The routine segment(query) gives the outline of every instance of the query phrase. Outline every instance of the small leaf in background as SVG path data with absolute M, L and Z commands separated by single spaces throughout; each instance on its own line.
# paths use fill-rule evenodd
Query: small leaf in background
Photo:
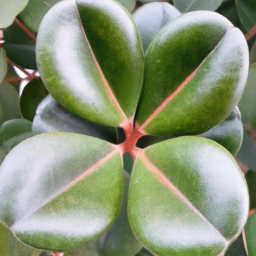
M 223 0 L 173 0 L 175 8 L 176 7 L 181 13 L 187 12 L 199 10 L 205 10 L 214 11 L 221 5 L 222 1 Z
M 19 97 L 18 93 L 15 88 L 11 85 L 7 83 L 3 83 L 1 84 L 0 85 L 0 126 L 6 121 L 12 119 L 20 118 L 21 117 L 19 107 Z
M 149 3 L 142 6 L 135 11 L 132 16 L 138 28 L 140 35 L 144 51 L 145 52 L 153 39 L 163 26 L 167 23 L 181 14 L 177 9 L 170 4 L 168 3 L 159 3 L 155 2 L 153 3 Z
M 128 203 L 128 215 L 131 227 L 137 237 L 143 245 L 155 254 L 163 256 L 175 255 L 200 255 L 215 256 L 224 251 L 229 242 L 240 233 L 247 219 L 249 204 L 248 191 L 243 174 L 233 158 L 222 146 L 208 139 L 192 136 L 171 139 L 154 145 L 144 149 L 136 161 L 130 183 Z
M 91 244 L 76 251 L 66 252 L 65 251 L 64 256 L 99 256 L 96 248 L 96 246 L 93 242 L 93 244 Z
M 207 138 L 212 140 L 218 143 L 228 150 L 232 155 L 236 155 L 240 148 L 242 144 L 243 138 L 243 126 L 241 120 L 241 114 L 238 107 L 236 107 L 231 113 L 229 117 L 224 121 L 222 123 L 203 134 L 199 135 L 199 136 Z
M 249 192 L 250 202 L 250 209 L 256 208 L 256 175 L 255 171 L 252 171 L 250 170 L 246 172 L 245 176 L 247 183 Z
M 65 109 L 54 100 L 50 94 L 37 106 L 36 115 L 33 121 L 32 131 L 34 135 L 43 133 L 56 132 L 67 132 L 88 135 L 102 139 L 117 144 L 117 132 L 116 128 L 112 127 L 99 125 L 81 118 L 71 113 Z
M 246 249 L 245 249 L 243 240 L 242 235 L 239 235 L 239 236 L 229 247 L 225 254 L 225 256 L 247 256 Z
M 1 0 L 0 7 L 0 18 L 1 16 L 0 23 L 0 29 L 6 28 L 11 25 L 15 17 L 24 9 L 28 2 L 28 0 Z
M 123 173 L 122 160 L 119 152 L 115 146 L 105 141 L 88 136 L 71 133 L 47 133 L 30 138 L 17 145 L 6 157 L 1 166 L 0 179 L 0 221 L 10 228 L 13 233 L 23 242 L 35 248 L 52 251 L 69 251 L 78 249 L 97 240 L 112 224 L 118 215 L 121 204 L 123 186 Z
M 118 216 L 116 220 L 109 230 L 96 242 L 99 256 L 129 256 L 134 255 L 141 250 L 142 246 L 135 237 L 130 227 L 127 215 L 127 208 L 128 192 L 130 177 L 128 173 L 124 172 L 124 178 L 123 197 L 121 209 Z
M 5 77 L 6 82 L 7 82 L 14 86 L 17 91 L 18 92 L 19 92 L 20 82 L 21 84 L 21 79 L 17 74 L 14 68 L 11 64 L 8 63 L 7 73 Z
M 248 255 L 251 256 L 255 256 L 256 254 L 256 242 L 255 244 L 256 238 L 256 213 L 254 213 L 254 214 L 250 216 L 245 226 L 245 234 L 247 247 L 248 251 Z
M 0 84 L 1 84 L 6 75 L 7 71 L 7 67 L 6 54 L 5 50 L 0 48 Z
M 26 246 L 15 238 L 13 234 L 9 231 L 9 229 L 2 224 L 0 222 L 0 255 L 3 256 L 39 256 L 41 253 L 41 251 L 35 250 L 27 246 Z
M 28 83 L 23 90 L 21 95 L 20 98 L 20 110 L 23 117 L 24 118 L 28 120 L 33 121 L 36 111 L 37 108 L 40 102 L 47 96 L 48 92 L 45 87 L 41 79 L 42 78 L 35 78 Z
M 37 70 L 37 68 L 35 56 L 35 43 L 17 24 L 13 23 L 10 27 L 5 30 L 4 31 L 4 38 L 5 42 L 2 47 L 6 50 L 7 55 L 9 59 L 18 65 L 24 68 L 29 69 Z
M 237 8 L 237 9 L 241 22 L 247 31 L 249 31 L 256 23 L 256 1 L 254 0 L 235 0 Z
M 247 83 L 244 92 L 240 101 L 238 104 L 238 106 L 241 112 L 242 116 L 242 120 L 243 124 L 245 124 L 256 127 L 256 82 L 255 84 L 256 78 L 256 63 L 252 64 L 249 68 L 249 73 Z
M 252 170 L 256 172 L 256 145 L 253 139 L 249 133 L 244 128 L 243 136 L 243 140 L 242 145 L 237 155 L 238 160 L 242 163 L 247 167 Z

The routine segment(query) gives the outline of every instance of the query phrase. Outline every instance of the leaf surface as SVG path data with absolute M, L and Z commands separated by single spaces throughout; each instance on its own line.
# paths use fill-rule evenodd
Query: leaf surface
M 256 236 L 256 214 L 252 214 L 254 215 L 250 216 L 245 226 L 245 231 L 246 243 L 248 251 L 248 255 L 251 256 L 252 256 L 256 255 L 256 242 L 255 244 Z
M 247 256 L 246 250 L 245 249 L 243 239 L 241 234 L 236 240 L 236 241 L 231 244 L 228 249 L 226 253 L 225 252 L 225 256 Z
M 7 72 L 7 68 L 6 53 L 4 50 L 5 49 L 0 49 L 0 84 L 2 83 L 3 79 L 4 79 Z
M 200 10 L 205 10 L 214 11 L 221 5 L 222 1 L 223 0 L 173 0 L 175 7 L 181 12 L 186 12 Z
M 249 192 L 250 202 L 250 209 L 256 208 L 256 185 L 255 187 L 256 181 L 256 173 L 253 171 L 250 170 L 246 172 L 245 176 L 247 183 Z

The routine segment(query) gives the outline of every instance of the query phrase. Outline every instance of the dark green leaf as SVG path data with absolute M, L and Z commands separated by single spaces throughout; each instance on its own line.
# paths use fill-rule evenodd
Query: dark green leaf
M 181 11 L 182 12 L 186 12 L 200 10 L 207 10 L 214 11 L 219 7 L 222 2 L 222 0 L 173 0 L 175 7 Z
M 244 245 L 242 235 L 240 235 L 234 243 L 230 245 L 226 253 L 225 252 L 225 256 L 247 256 L 247 255 Z
M 63 106 L 71 112 L 86 119 L 100 124 L 112 126 L 119 126 L 133 117 L 140 94 L 143 77 L 143 52 L 138 31 L 128 11 L 114 1 L 110 0 L 103 1 L 99 0 L 77 0 L 75 1 L 63 1 L 55 5 L 47 14 L 41 24 L 38 35 L 37 44 L 37 61 L 40 74 L 45 85 L 51 95 Z
M 252 47 L 250 51 L 250 63 L 252 64 L 256 62 L 256 40 Z
M 248 251 L 248 255 L 251 256 L 255 256 L 256 254 L 256 242 L 255 244 L 256 238 L 256 214 L 252 214 L 254 215 L 250 216 L 245 226 L 245 234 L 247 247 Z
M 245 176 L 247 183 L 249 192 L 250 202 L 250 209 L 256 208 L 256 173 L 253 171 L 250 170 L 246 172 Z
M 0 84 L 1 84 L 6 75 L 7 71 L 7 67 L 6 54 L 3 48 L 2 50 L 0 47 Z
M 36 112 L 36 115 L 33 121 L 32 131 L 34 135 L 43 133 L 54 132 L 66 132 L 77 133 L 97 137 L 108 141 L 113 143 L 117 143 L 117 135 L 116 128 L 105 126 L 99 125 L 83 119 L 70 113 L 56 102 L 49 94 L 39 105 Z
M 129 189 L 128 208 L 128 213 L 130 224 L 136 236 L 144 246 L 155 254 L 162 256 L 197 256 L 201 255 L 214 256 L 218 255 L 225 250 L 229 242 L 240 233 L 247 219 L 249 203 L 247 186 L 243 175 L 231 154 L 218 144 L 208 139 L 190 136 L 171 139 L 146 148 L 139 156 L 134 167 Z
M 97 248 L 99 256 L 132 256 L 141 250 L 142 246 L 134 236 L 129 224 L 127 214 L 127 202 L 129 183 L 130 179 L 129 175 L 125 171 L 124 178 L 123 197 L 121 209 L 118 216 L 116 220 L 112 226 L 97 242 Z
M 87 246 L 82 248 L 82 249 L 76 251 L 68 252 L 64 253 L 64 256 L 99 256 L 97 251 L 96 246 L 95 244 L 91 244 Z
M 207 131 L 225 120 L 237 104 L 243 92 L 248 74 L 248 47 L 243 34 L 222 16 L 213 12 L 199 11 L 185 14 L 168 23 L 153 40 L 149 47 L 145 56 L 145 68 L 144 83 L 137 113 L 137 129 L 144 134 L 159 135 L 170 135 L 199 134 Z
M 20 99 L 20 110 L 22 115 L 25 119 L 33 121 L 36 111 L 37 108 L 40 102 L 46 97 L 48 93 L 41 79 L 42 78 L 35 78 L 26 85 L 22 92 Z
M 159 3 L 155 2 L 153 3 L 149 3 L 145 5 L 144 5 L 138 9 L 133 13 L 133 18 L 138 28 L 140 35 L 144 51 L 145 53 L 152 40 L 163 26 L 170 21 L 180 15 L 180 12 L 174 7 L 168 3 Z
M 131 173 L 133 168 L 134 162 L 134 160 L 132 156 L 127 152 L 123 155 L 124 170 L 128 172 L 130 175 Z
M 111 226 L 118 214 L 121 205 L 123 177 L 122 160 L 116 147 L 109 143 L 99 139 L 79 134 L 65 133 L 47 133 L 30 138 L 17 145 L 6 157 L 1 166 L 0 177 L 0 220 L 24 243 L 43 250 L 62 251 L 75 250 L 93 242 L 97 239 Z
M 138 256 L 153 256 L 153 254 L 152 254 L 144 248 L 137 254 L 135 255 Z

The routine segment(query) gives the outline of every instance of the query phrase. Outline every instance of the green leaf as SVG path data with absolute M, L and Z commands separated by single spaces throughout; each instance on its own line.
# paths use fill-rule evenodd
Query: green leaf
M 256 171 L 256 147 L 255 143 L 252 138 L 246 130 L 244 128 L 243 137 L 243 142 L 241 147 L 237 155 L 238 160 L 241 162 L 250 169 L 254 171 Z
M 242 144 L 243 136 L 243 126 L 241 120 L 241 114 L 238 107 L 236 107 L 231 113 L 229 117 L 223 122 L 222 123 L 203 134 L 199 135 L 199 136 L 207 138 L 212 140 L 218 143 L 227 149 L 232 155 L 236 155 L 240 148 Z
M 10 64 L 8 64 L 7 73 L 5 77 L 5 79 L 15 79 L 19 78 L 19 77 L 14 69 L 14 67 Z M 17 91 L 19 92 L 19 88 L 21 81 L 17 81 L 13 82 L 7 82 L 14 86 Z
M 134 9 L 136 4 L 136 0 L 118 0 L 118 2 L 119 2 L 130 12 L 132 12 Z
M 125 154 L 124 152 L 123 158 L 124 170 L 127 171 L 130 175 L 132 172 L 133 167 L 134 163 L 134 160 L 132 156 L 127 152 Z
M 128 191 L 130 178 L 127 172 L 124 173 L 124 178 L 123 197 L 121 209 L 118 216 L 116 220 L 112 226 L 97 242 L 97 248 L 99 256 L 129 256 L 134 255 L 141 250 L 142 246 L 134 236 L 129 224 L 128 220 L 127 211 L 127 207 Z
M 21 117 L 19 107 L 19 97 L 18 93 L 12 85 L 6 83 L 2 83 L 0 86 L 0 126 L 4 123 L 2 122 L 12 119 L 20 118 Z
M 22 119 L 14 119 L 12 120 L 6 121 L 2 126 L 0 130 L 0 143 L 2 148 L 6 155 L 7 154 L 8 154 L 11 149 L 17 145 L 22 141 L 32 136 L 31 130 L 32 124 L 30 121 Z
M 36 111 L 37 108 L 40 102 L 47 96 L 48 92 L 45 87 L 41 79 L 42 78 L 35 78 L 26 85 L 22 92 L 20 99 L 20 110 L 22 115 L 25 119 L 33 121 Z
M 256 23 L 256 1 L 254 0 L 235 0 L 236 2 L 237 9 L 241 22 L 248 32 Z
M 36 256 L 40 255 L 41 252 L 37 250 L 35 250 L 31 248 L 26 246 L 15 238 L 13 235 L 4 225 L 0 223 L 0 238 L 1 236 L 0 243 L 0 255 L 3 256 Z
M 222 1 L 223 0 L 173 0 L 175 8 L 176 7 L 181 12 L 186 12 L 200 10 L 205 10 L 214 11 L 221 5 Z
M 77 133 L 97 137 L 108 141 L 112 143 L 117 143 L 117 133 L 116 128 L 105 126 L 99 125 L 83 119 L 70 113 L 60 105 L 49 95 L 39 104 L 36 113 L 36 115 L 33 121 L 32 131 L 34 135 L 43 133 L 56 132 L 66 132 Z
M 77 249 L 91 243 L 97 239 L 111 226 L 118 214 L 121 205 L 123 177 L 121 156 L 115 146 L 102 140 L 83 135 L 67 133 L 47 133 L 30 138 L 17 145 L 6 157 L 1 166 L 0 177 L 0 219 L 22 242 L 38 249 L 62 252 Z
M 247 256 L 247 255 L 244 245 L 242 235 L 240 235 L 235 242 L 230 245 L 226 253 L 225 252 L 225 256 Z
M 64 256 L 99 256 L 97 251 L 96 246 L 95 244 L 91 244 L 87 246 L 82 248 L 82 249 L 76 251 L 68 252 L 64 253 Z
M 246 172 L 245 176 L 247 183 L 249 192 L 250 202 L 250 209 L 256 208 L 256 185 L 255 187 L 256 181 L 256 173 L 253 171 L 250 170 Z
M 4 49 L 0 49 L 0 84 L 1 84 L 6 75 L 7 71 L 7 66 L 6 55 L 6 51 L 5 53 Z
M 1 16 L 0 23 L 0 29 L 1 29 L 5 28 L 11 25 L 15 17 L 24 9 L 28 2 L 28 0 L 1 0 L 0 7 L 0 18 Z
M 250 51 L 250 63 L 252 64 L 256 62 L 256 41 L 255 41 Z
M 153 254 L 152 254 L 144 248 L 137 254 L 135 255 L 138 256 L 153 256 Z
M 249 69 L 249 73 L 247 83 L 244 92 L 240 101 L 238 105 L 242 115 L 242 120 L 243 124 L 251 125 L 256 126 L 256 100 L 255 102 L 256 94 L 256 86 L 255 82 L 256 76 L 256 64 L 252 64 Z
M 140 35 L 144 51 L 145 53 L 152 40 L 163 26 L 167 23 L 181 14 L 177 9 L 168 3 L 162 3 L 152 2 L 154 3 L 149 3 L 144 5 L 138 9 L 133 13 L 133 18 L 138 28 Z
M 248 47 L 244 35 L 225 18 L 217 13 L 204 11 L 186 13 L 168 23 L 152 41 L 145 56 L 145 70 L 143 87 L 137 114 L 137 129 L 144 134 L 159 135 L 176 135 L 199 134 L 205 132 L 225 120 L 237 104 L 243 92 L 248 74 Z
M 8 29 L 4 30 L 4 38 L 5 42 L 3 45 L 3 47 L 6 51 L 8 58 L 15 63 L 20 66 L 24 68 L 30 69 L 37 70 L 37 68 L 35 56 L 35 44 L 33 40 L 19 27 L 14 22 Z
M 171 139 L 146 148 L 139 156 L 134 167 L 129 189 L 128 208 L 128 215 L 131 227 L 137 237 L 143 245 L 155 254 L 162 256 L 197 256 L 201 255 L 214 256 L 218 255 L 225 250 L 229 242 L 240 233 L 247 219 L 249 203 L 247 186 L 243 175 L 230 153 L 218 144 L 208 139 L 190 136 Z
M 42 22 L 38 33 L 37 44 L 37 64 L 43 81 L 50 94 L 63 106 L 71 112 L 83 118 L 100 124 L 112 126 L 119 126 L 133 117 L 140 94 L 143 78 L 143 52 L 138 31 L 128 11 L 115 1 L 109 0 L 104 1 L 98 0 L 77 0 L 75 1 L 63 1 L 55 5 L 47 14 Z
M 247 247 L 248 251 L 248 255 L 251 256 L 252 256 L 256 255 L 256 242 L 255 244 L 256 236 L 256 214 L 252 214 L 254 215 L 250 216 L 245 226 L 245 234 Z

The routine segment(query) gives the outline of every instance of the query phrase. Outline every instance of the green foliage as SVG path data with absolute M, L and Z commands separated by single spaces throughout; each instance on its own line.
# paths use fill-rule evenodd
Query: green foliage
M 208 10 L 213 11 L 217 9 L 220 5 L 222 1 L 223 0 L 173 0 L 174 4 L 175 7 L 180 10 L 180 12 L 184 13 L 185 12 L 200 10 Z
M 7 71 L 7 65 L 6 56 L 6 52 L 2 49 L 0 49 L 0 85 L 6 75 Z

